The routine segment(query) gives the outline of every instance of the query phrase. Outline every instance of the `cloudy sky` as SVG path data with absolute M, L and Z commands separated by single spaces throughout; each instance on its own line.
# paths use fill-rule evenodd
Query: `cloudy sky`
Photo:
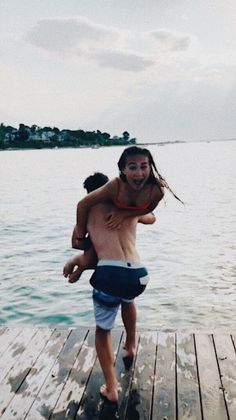
M 0 0 L 0 122 L 17 127 L 19 123 L 62 128 L 106 131 L 113 135 L 119 135 L 126 130 L 141 142 L 169 140 L 196 140 L 236 138 L 236 0 L 40 0 Z

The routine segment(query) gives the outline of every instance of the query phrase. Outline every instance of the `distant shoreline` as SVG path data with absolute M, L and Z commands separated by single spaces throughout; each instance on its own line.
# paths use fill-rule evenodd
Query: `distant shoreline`
M 154 142 L 136 143 L 136 145 L 163 145 L 172 144 L 176 144 L 181 143 L 179 144 L 186 143 L 206 143 L 217 142 L 236 141 L 236 138 L 231 138 L 227 139 L 215 139 L 197 140 L 180 140 L 172 141 Z
M 0 152 L 3 151 L 34 150 L 50 150 L 71 149 L 97 149 L 101 148 L 120 147 L 128 147 L 133 145 L 131 144 L 123 144 L 121 145 L 96 145 L 92 146 L 88 145 L 76 146 L 68 146 L 70 147 L 65 146 L 57 147 L 59 146 L 51 147 L 43 147 L 39 148 L 35 147 L 21 148 L 22 147 L 8 148 L 0 149 Z M 175 144 L 201 143 L 225 142 L 229 142 L 236 141 L 236 138 L 232 138 L 228 139 L 223 139 L 201 140 L 195 140 L 177 141 L 179 140 L 174 141 L 152 142 L 138 143 L 133 144 L 140 147 L 145 146 L 152 146 L 154 145 L 163 146 Z
M 96 150 L 100 148 L 122 147 L 137 146 L 141 147 L 144 146 L 148 146 L 155 145 L 164 146 L 169 144 L 173 144 L 188 143 L 187 141 L 168 141 L 164 142 L 160 142 L 148 143 L 149 142 L 143 143 L 128 144 L 110 145 L 102 145 L 92 146 L 88 145 L 76 146 L 63 146 L 57 147 L 59 146 L 51 147 L 40 147 L 42 148 L 34 147 L 12 147 L 1 149 L 0 150 L 0 151 L 4 151 L 29 150 L 50 150 L 71 149 L 94 149 Z

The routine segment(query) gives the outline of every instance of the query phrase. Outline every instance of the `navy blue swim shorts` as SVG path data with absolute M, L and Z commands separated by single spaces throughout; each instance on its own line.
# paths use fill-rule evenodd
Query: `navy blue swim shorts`
M 124 261 L 114 260 L 100 260 L 97 265 L 96 269 L 90 281 L 91 285 L 96 289 L 101 291 L 109 295 L 114 296 L 125 299 L 131 300 L 138 296 L 144 291 L 149 280 L 147 269 L 139 263 L 135 262 Z

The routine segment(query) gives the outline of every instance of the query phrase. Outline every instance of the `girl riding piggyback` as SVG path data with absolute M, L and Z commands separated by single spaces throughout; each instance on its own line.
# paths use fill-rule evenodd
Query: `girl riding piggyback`
M 72 238 L 72 247 L 78 248 L 80 241 L 84 240 L 87 231 L 86 226 L 88 212 L 92 206 L 102 202 L 110 201 L 115 205 L 115 209 L 109 214 L 107 221 L 107 229 L 119 229 L 125 218 L 131 216 L 140 216 L 152 212 L 157 206 L 164 196 L 164 188 L 168 188 L 177 199 L 178 199 L 170 189 L 167 183 L 158 171 L 152 156 L 148 149 L 135 146 L 131 146 L 124 150 L 118 162 L 119 174 L 119 179 L 118 177 L 110 181 L 103 186 L 85 196 L 77 205 L 77 223 L 74 230 Z

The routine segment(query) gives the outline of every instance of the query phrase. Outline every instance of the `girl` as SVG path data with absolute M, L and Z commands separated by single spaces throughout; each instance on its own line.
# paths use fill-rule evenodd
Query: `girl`
M 77 206 L 77 222 L 72 237 L 72 248 L 78 248 L 81 241 L 84 241 L 86 233 L 87 214 L 92 206 L 100 202 L 108 201 L 112 201 L 118 209 L 122 209 L 122 212 L 113 211 L 108 215 L 107 224 L 107 229 L 119 229 L 124 219 L 130 216 L 138 216 L 150 213 L 155 209 L 164 196 L 164 187 L 170 190 L 173 195 L 180 201 L 179 199 L 172 191 L 165 180 L 158 171 L 152 156 L 148 149 L 142 148 L 135 146 L 131 146 L 124 150 L 118 162 L 119 173 L 119 177 L 112 180 L 97 190 L 90 193 L 80 201 Z

